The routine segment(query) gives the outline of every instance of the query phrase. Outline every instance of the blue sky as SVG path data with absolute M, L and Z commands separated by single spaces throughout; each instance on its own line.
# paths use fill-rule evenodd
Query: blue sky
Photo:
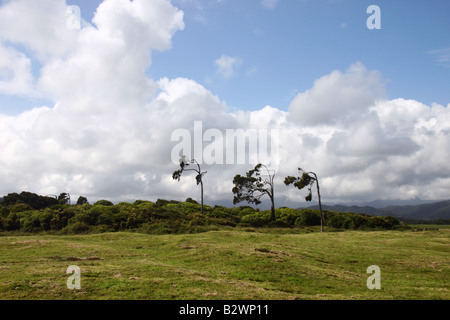
M 172 51 L 154 54 L 154 66 L 150 72 L 154 76 L 184 77 L 193 78 L 224 99 L 229 105 L 242 109 L 256 109 L 269 105 L 285 110 L 294 94 L 309 89 L 317 78 L 335 69 L 343 70 L 356 61 L 362 62 L 368 69 L 379 70 L 388 81 L 387 88 L 390 97 L 405 97 L 418 100 L 428 104 L 435 102 L 445 104 L 450 101 L 450 60 L 443 66 L 435 62 L 437 56 L 427 52 L 447 49 L 447 60 L 450 46 L 450 26 L 448 16 L 450 5 L 448 1 L 416 1 L 324 1 L 304 1 L 282 0 L 272 9 L 265 9 L 259 1 L 218 1 L 174 1 L 185 13 L 186 29 L 174 36 Z M 213 62 L 223 54 L 241 59 L 234 76 L 224 79 L 217 75 Z M 367 6 L 376 3 L 381 8 L 382 30 L 367 30 L 366 21 L 370 15 L 366 13 Z M 198 9 L 192 3 L 197 3 Z
M 382 199 L 447 199 L 450 191 L 450 149 L 442 146 L 450 146 L 450 2 L 446 0 L 370 0 L 39 0 L 0 0 L 0 180 L 0 195 L 24 190 L 41 194 L 69 193 L 95 199 L 122 201 L 162 198 L 184 200 L 197 188 L 193 179 L 174 182 L 170 175 L 178 164 L 171 156 L 176 144 L 171 136 L 180 129 L 190 132 L 197 120 L 202 122 L 202 128 L 222 133 L 229 129 L 279 131 L 277 187 L 279 205 L 298 205 L 305 198 L 283 185 L 281 177 L 294 174 L 299 165 L 320 175 L 324 201 L 354 203 Z M 230 201 L 233 175 L 246 172 L 250 165 L 212 163 L 207 169 L 207 200 L 212 201 Z M 79 29 L 67 28 L 69 5 L 79 6 L 84 22 Z M 370 16 L 366 8 L 376 4 L 381 10 L 381 29 L 369 30 L 366 23 Z

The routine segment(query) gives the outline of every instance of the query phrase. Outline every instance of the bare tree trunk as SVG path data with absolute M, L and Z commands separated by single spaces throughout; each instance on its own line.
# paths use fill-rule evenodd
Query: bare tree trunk
M 324 232 L 323 217 L 323 215 L 321 203 L 321 198 L 320 193 L 319 182 L 316 174 L 314 174 L 316 179 L 316 183 L 318 196 L 319 206 L 320 214 L 321 228 L 321 232 Z
M 274 221 L 276 220 L 275 209 L 274 202 L 274 198 L 272 194 L 271 199 L 271 220 Z
M 203 184 L 202 180 L 200 181 L 201 187 L 201 213 L 203 216 Z

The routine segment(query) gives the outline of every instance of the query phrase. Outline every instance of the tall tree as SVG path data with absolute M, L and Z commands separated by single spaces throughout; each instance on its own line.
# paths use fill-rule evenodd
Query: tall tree
M 305 172 L 302 168 L 298 168 L 299 172 L 303 175 L 300 177 L 287 176 L 284 181 L 285 184 L 288 185 L 292 184 L 300 190 L 304 188 L 304 187 L 308 187 L 309 192 L 305 199 L 307 201 L 312 201 L 312 191 L 311 189 L 314 183 L 316 183 L 318 198 L 320 214 L 321 228 L 321 232 L 324 232 L 323 217 L 321 202 L 321 197 L 320 192 L 319 181 L 317 175 L 313 172 Z
M 274 201 L 274 181 L 275 171 L 268 169 L 265 165 L 259 164 L 254 167 L 255 168 L 247 172 L 246 176 L 236 175 L 233 180 L 234 186 L 232 190 L 233 194 L 235 194 L 233 201 L 234 204 L 244 201 L 256 204 L 261 204 L 260 198 L 264 195 L 268 195 L 271 201 L 271 220 L 276 221 Z M 261 172 L 262 169 L 265 169 L 265 173 L 267 173 L 267 177 L 263 179 Z
M 202 172 L 199 164 L 195 159 L 189 160 L 184 156 L 180 159 L 180 170 L 177 170 L 173 172 L 172 177 L 175 181 L 176 180 L 180 181 L 181 176 L 184 171 L 193 171 L 197 173 L 196 177 L 195 178 L 198 186 L 200 183 L 201 189 L 201 212 L 203 215 L 203 195 L 204 191 L 202 177 L 208 172 Z M 187 167 L 191 164 L 196 164 L 196 168 L 189 168 Z

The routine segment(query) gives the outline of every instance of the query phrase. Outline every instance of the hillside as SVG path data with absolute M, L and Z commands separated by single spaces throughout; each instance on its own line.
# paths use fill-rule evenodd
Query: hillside
M 379 216 L 393 216 L 397 218 L 423 220 L 429 220 L 450 219 L 450 200 L 414 205 L 392 206 L 387 206 L 383 208 L 376 208 L 369 206 L 356 206 L 334 205 L 322 205 L 322 209 L 337 212 L 348 212 L 361 213 Z M 311 209 L 318 209 L 318 205 L 308 207 Z

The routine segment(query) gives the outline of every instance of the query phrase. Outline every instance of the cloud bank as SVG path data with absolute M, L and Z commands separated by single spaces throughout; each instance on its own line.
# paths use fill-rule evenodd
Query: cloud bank
M 171 160 L 171 152 L 176 143 L 171 138 L 173 131 L 182 128 L 193 133 L 195 121 L 201 121 L 204 130 L 215 129 L 223 133 L 228 129 L 261 130 L 279 130 L 279 165 L 276 177 L 277 206 L 290 202 L 304 203 L 304 196 L 297 190 L 287 188 L 283 183 L 285 175 L 296 175 L 298 167 L 318 173 L 324 200 L 329 202 L 366 201 L 377 199 L 442 199 L 448 197 L 450 187 L 449 146 L 450 114 L 448 106 L 434 104 L 430 106 L 406 98 L 388 99 L 384 80 L 380 72 L 368 70 L 361 62 L 355 62 L 346 70 L 334 70 L 315 81 L 310 89 L 300 93 L 291 101 L 287 112 L 268 105 L 256 111 L 229 111 L 225 102 L 197 82 L 186 78 L 150 79 L 145 72 L 152 66 L 151 52 L 171 50 L 173 34 L 184 30 L 183 13 L 165 0 L 106 0 L 99 6 L 91 23 L 84 23 L 79 31 L 66 28 L 67 6 L 64 0 L 56 1 L 17 0 L 4 3 L 0 11 L 0 93 L 11 95 L 40 95 L 52 100 L 55 104 L 29 110 L 15 116 L 0 115 L 0 195 L 25 190 L 45 195 L 69 192 L 73 199 L 82 194 L 92 202 L 98 199 L 121 201 L 199 198 L 199 191 L 193 176 L 183 176 L 179 183 L 170 176 L 177 167 Z M 205 165 L 205 200 L 210 203 L 232 200 L 232 179 L 236 173 L 244 174 L 252 165 Z M 40 72 L 33 74 L 32 63 L 38 64 Z

